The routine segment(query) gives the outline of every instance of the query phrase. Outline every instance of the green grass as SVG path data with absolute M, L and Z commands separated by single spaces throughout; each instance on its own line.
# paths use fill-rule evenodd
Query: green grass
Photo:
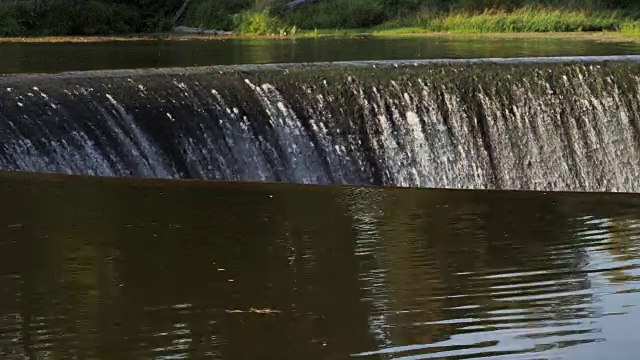
M 486 11 L 482 13 L 434 13 L 427 11 L 417 14 L 409 18 L 395 19 L 370 28 L 351 29 L 309 30 L 301 31 L 306 35 L 327 35 L 336 34 L 351 35 L 355 34 L 394 35 L 440 33 L 474 33 L 530 33 L 585 32 L 599 31 L 623 33 L 627 36 L 640 35 L 640 20 L 636 20 L 632 17 L 615 11 L 601 11 L 595 12 L 546 9 L 521 9 L 510 12 L 502 11 Z
M 469 13 L 453 13 L 442 15 L 425 14 L 415 19 L 414 28 L 420 28 L 427 32 L 485 33 L 546 32 L 570 32 L 593 31 L 619 31 L 626 24 L 633 20 L 614 11 L 604 11 L 591 13 L 584 11 L 556 10 L 542 9 L 522 9 L 513 12 L 495 11 L 488 11 L 479 14 Z M 392 27 L 392 23 L 386 25 Z
M 343 36 L 368 35 L 373 35 L 373 29 L 367 28 L 360 29 L 325 29 L 303 30 L 299 30 L 298 36 L 304 37 L 325 36 Z
M 307 30 L 316 29 L 346 29 L 361 28 L 402 29 L 413 32 L 555 32 L 582 31 L 617 31 L 625 24 L 640 18 L 640 1 L 633 0 L 435 0 L 323 0 L 314 4 L 289 12 L 276 13 L 287 23 Z
M 625 34 L 630 35 L 640 36 L 640 20 L 635 20 L 637 21 L 630 21 L 626 23 L 621 26 L 620 31 Z

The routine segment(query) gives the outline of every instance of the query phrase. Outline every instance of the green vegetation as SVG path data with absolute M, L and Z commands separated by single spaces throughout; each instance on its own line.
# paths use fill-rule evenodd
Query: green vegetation
M 355 32 L 349 29 L 365 29 L 367 33 L 384 34 L 445 32 L 460 33 L 576 32 L 585 31 L 605 31 L 640 35 L 640 1 L 634 0 L 319 0 L 292 10 L 283 8 L 289 0 L 193 0 L 180 25 L 205 29 L 229 30 L 241 35 L 294 35 L 300 31 L 307 34 Z M 0 36 L 41 35 L 96 35 L 163 32 L 172 28 L 171 17 L 184 0 L 12 0 L 5 3 L 0 0 Z
M 614 12 L 601 12 L 589 13 L 582 11 L 568 10 L 522 9 L 513 12 L 499 11 L 487 11 L 480 13 L 447 14 L 446 16 L 431 16 L 427 15 L 417 19 L 412 23 L 407 24 L 426 31 L 435 32 L 487 33 L 492 32 L 504 33 L 523 32 L 568 32 L 591 31 L 618 31 L 632 19 L 619 16 Z M 383 28 L 394 28 L 393 23 L 384 24 Z
M 145 0 L 0 0 L 0 36 L 67 35 L 104 35 L 167 31 L 171 29 L 170 14 L 181 5 L 181 0 L 149 1 Z
M 208 29 L 229 30 L 233 30 L 235 27 L 234 17 L 252 9 L 253 2 L 249 0 L 230 0 L 224 1 L 199 1 L 191 5 L 187 12 L 185 23 L 190 26 Z
M 240 34 L 273 34 L 292 33 L 288 29 L 302 29 L 304 33 L 324 33 L 331 32 L 336 34 L 355 32 L 351 29 L 368 29 L 364 32 L 378 34 L 423 33 L 438 32 L 469 33 L 563 32 L 598 31 L 640 32 L 640 2 L 633 0 L 440 0 L 321 0 L 287 12 L 283 7 L 287 0 L 226 0 L 196 0 L 196 4 L 190 10 L 185 22 L 190 26 L 230 30 Z
M 261 11 L 246 11 L 234 16 L 234 30 L 241 34 L 248 35 L 295 35 L 297 32 L 297 26 L 289 26 L 281 20 L 271 16 L 267 10 Z

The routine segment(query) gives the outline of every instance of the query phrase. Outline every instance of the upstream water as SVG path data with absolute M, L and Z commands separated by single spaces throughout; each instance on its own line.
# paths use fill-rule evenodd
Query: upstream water
M 588 39 L 538 38 L 499 38 L 464 36 L 441 36 L 435 37 L 406 36 L 402 37 L 332 37 L 289 39 L 231 39 L 208 41 L 138 41 L 86 43 L 0 43 L 0 74 L 21 73 L 54 73 L 66 71 L 117 69 L 183 67 L 221 65 L 376 60 L 493 58 L 497 57 L 578 56 L 631 55 L 640 54 L 640 42 L 631 40 L 601 41 Z
M 0 357 L 4 360 L 41 359 L 374 359 L 634 359 L 638 349 L 640 306 L 640 195 L 359 188 L 187 181 L 117 180 L 4 173 L 0 180 L 0 277 Z

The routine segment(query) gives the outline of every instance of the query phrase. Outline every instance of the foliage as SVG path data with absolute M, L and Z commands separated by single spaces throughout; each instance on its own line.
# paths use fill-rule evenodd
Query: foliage
M 316 4 L 305 7 L 295 11 L 283 13 L 283 17 L 286 22 L 290 24 L 294 24 L 301 28 L 308 29 L 321 28 L 319 29 L 336 28 L 361 28 L 375 26 L 383 23 L 388 17 L 385 11 L 385 7 L 384 0 L 332 0 L 328 1 L 321 1 Z
M 387 31 L 402 28 L 412 32 L 511 32 L 612 31 L 638 32 L 638 20 L 640 16 L 640 1 L 636 0 L 323 0 L 292 10 L 287 10 L 282 6 L 290 0 L 193 0 L 181 24 L 205 29 L 232 30 L 240 34 L 263 35 L 291 35 L 301 29 L 341 29 L 371 28 Z M 184 0 L 31 0 L 0 3 L 0 36 L 47 35 L 100 35 L 168 31 L 172 26 L 171 17 Z
M 585 12 L 575 11 L 522 10 L 513 12 L 488 11 L 481 14 L 471 14 L 467 13 L 455 14 L 439 17 L 432 17 L 428 15 L 417 21 L 419 26 L 430 32 L 473 32 L 477 33 L 496 32 L 504 33 L 515 32 L 564 32 L 589 31 L 618 30 L 625 20 L 614 13 L 606 12 L 590 14 Z
M 216 0 L 201 0 L 195 2 L 190 8 L 183 23 L 188 26 L 204 29 L 232 30 L 240 34 L 253 35 L 279 35 L 286 34 L 290 35 L 297 31 L 297 27 L 286 26 L 285 21 L 274 14 L 280 5 L 284 4 L 283 0 L 228 0 L 224 1 Z
M 640 21 L 631 21 L 624 23 L 620 28 L 621 32 L 631 33 L 635 33 L 639 35 L 640 35 Z
M 30 19 L 28 28 L 34 32 L 42 28 L 40 32 L 46 35 L 104 35 L 112 33 L 127 33 L 136 32 L 139 15 L 125 5 L 117 4 L 109 5 L 92 0 L 81 6 L 64 7 L 62 6 L 53 6 L 36 17 Z
M 620 28 L 624 23 L 637 18 L 640 12 L 640 2 L 632 0 L 322 0 L 317 3 L 283 15 L 285 20 L 304 29 L 351 28 L 369 28 L 385 24 L 381 28 L 406 27 L 420 28 L 424 31 L 498 32 L 584 31 L 615 30 Z
M 214 0 L 207 0 L 194 3 L 189 9 L 186 15 L 185 23 L 191 26 L 206 29 L 229 30 L 233 30 L 234 26 L 234 16 L 243 12 L 251 8 L 252 0 L 230 0 L 226 1 Z
M 21 34 L 22 30 L 20 25 L 18 19 L 15 7 L 11 6 L 4 5 L 0 5 L 0 36 L 4 35 L 7 36 L 17 36 Z
M 278 26 L 278 20 L 270 16 L 269 11 L 256 12 L 258 11 L 245 11 L 234 17 L 234 26 L 237 31 L 242 34 L 253 35 L 270 35 L 276 33 Z
M 325 0 L 298 10 L 283 14 L 287 22 L 308 30 L 314 29 L 374 28 L 386 30 L 403 28 L 411 32 L 550 32 L 619 30 L 625 26 L 629 29 L 635 19 L 640 17 L 640 2 L 628 0 Z
M 175 7 L 180 5 L 181 0 L 90 0 L 86 1 L 74 0 L 51 0 L 49 1 L 16 2 L 0 4 L 0 36 L 37 35 L 101 35 L 146 32 L 166 31 L 170 29 L 172 25 L 169 18 Z
M 297 26 L 289 26 L 283 21 L 273 16 L 266 10 L 262 11 L 246 11 L 241 13 L 234 17 L 234 28 L 237 33 L 245 35 L 295 35 L 298 30 Z

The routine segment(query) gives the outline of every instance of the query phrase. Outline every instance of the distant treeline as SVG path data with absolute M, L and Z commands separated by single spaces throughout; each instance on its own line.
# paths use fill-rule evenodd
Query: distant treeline
M 307 4 L 288 11 L 284 5 L 291 0 L 193 0 L 180 24 L 205 29 L 230 30 L 243 34 L 290 34 L 300 30 L 329 29 L 376 29 L 380 31 L 417 32 L 500 32 L 635 31 L 639 30 L 640 0 L 312 0 Z M 166 32 L 173 26 L 171 19 L 185 0 L 0 0 L 0 36 L 37 35 L 93 35 Z
M 182 5 L 182 0 L 0 0 L 0 36 L 37 35 L 99 35 L 137 33 L 166 31 L 171 29 L 171 15 Z

